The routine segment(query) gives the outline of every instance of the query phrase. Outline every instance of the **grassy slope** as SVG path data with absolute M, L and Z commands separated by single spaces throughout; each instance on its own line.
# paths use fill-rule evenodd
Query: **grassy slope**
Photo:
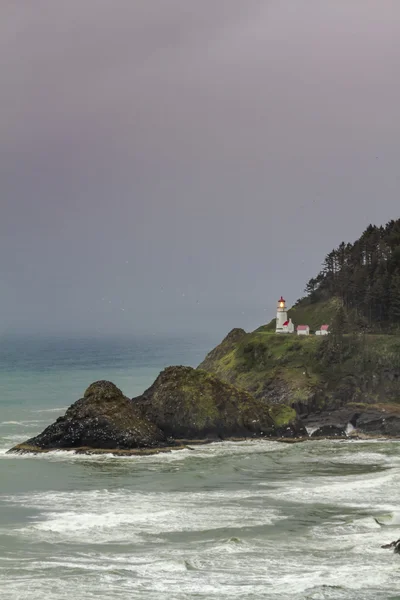
M 233 345 L 229 338 L 221 344 L 207 356 L 200 367 L 216 374 L 222 379 L 248 390 L 257 396 L 275 402 L 287 404 L 299 403 L 306 404 L 318 395 L 321 408 L 332 402 L 335 406 L 349 401 L 356 402 L 400 402 L 400 337 L 384 335 L 344 336 L 339 346 L 333 343 L 333 338 L 312 336 L 304 337 L 293 335 L 277 335 L 264 327 L 252 333 L 242 335 Z M 319 307 L 318 322 L 323 311 L 328 308 Z
M 209 370 L 224 380 L 244 388 L 259 396 L 263 396 L 267 387 L 275 383 L 283 382 L 289 386 L 293 395 L 299 399 L 306 399 L 318 381 L 318 376 L 312 367 L 317 347 L 321 340 L 317 336 L 301 337 L 293 335 L 280 335 L 266 331 L 259 331 L 246 335 L 232 348 L 231 344 L 226 347 L 227 353 L 223 352 L 225 346 L 224 342 L 218 347 L 216 353 L 210 353 L 199 368 Z

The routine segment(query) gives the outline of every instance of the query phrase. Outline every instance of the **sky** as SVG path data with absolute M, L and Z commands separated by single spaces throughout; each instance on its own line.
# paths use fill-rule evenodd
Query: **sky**
M 276 301 L 282 293 L 290 305 L 302 296 L 306 281 L 318 273 L 325 254 L 342 241 L 354 241 L 369 223 L 382 224 L 400 215 L 400 2 L 396 0 L 138 0 L 3 0 L 0 9 L 0 333 L 49 333 L 94 334 L 201 332 L 227 333 L 233 326 L 252 330 L 275 316 Z

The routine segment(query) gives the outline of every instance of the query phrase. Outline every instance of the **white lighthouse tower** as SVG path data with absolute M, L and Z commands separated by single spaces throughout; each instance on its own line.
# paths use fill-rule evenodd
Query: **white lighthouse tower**
M 277 307 L 276 328 L 276 333 L 287 333 L 287 327 L 288 323 L 286 303 L 282 296 L 278 301 Z

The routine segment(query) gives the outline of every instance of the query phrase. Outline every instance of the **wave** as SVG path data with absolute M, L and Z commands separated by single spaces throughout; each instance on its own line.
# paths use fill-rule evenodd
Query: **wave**
M 355 445 L 353 441 L 340 445 L 335 442 L 313 442 L 296 445 L 261 441 L 213 444 L 182 451 L 145 457 L 78 456 L 65 452 L 29 457 L 30 460 L 64 460 L 72 464 L 49 470 L 55 475 L 62 471 L 62 479 L 55 479 L 53 485 L 72 486 L 70 490 L 34 490 L 3 495 L 2 500 L 9 510 L 29 517 L 2 526 L 1 535 L 13 535 L 13 547 L 23 549 L 23 561 L 17 551 L 0 558 L 0 587 L 4 596 L 11 600 L 20 598 L 66 600 L 73 594 L 92 600 L 113 597 L 122 599 L 144 597 L 155 600 L 166 595 L 174 599 L 237 600 L 289 598 L 293 600 L 315 599 L 332 600 L 382 600 L 397 595 L 399 557 L 379 547 L 397 537 L 400 515 L 396 500 L 400 471 L 396 445 Z M 36 466 L 40 475 L 49 472 L 44 461 Z M 36 478 L 40 486 L 50 483 Z M 30 555 L 25 549 L 39 548 Z M 16 460 L 27 458 L 7 455 Z
M 263 506 L 264 493 L 244 490 L 236 491 L 161 493 L 140 493 L 129 490 L 108 491 L 103 489 L 89 492 L 58 492 L 36 493 L 3 497 L 3 501 L 10 505 L 17 505 L 40 511 L 34 522 L 13 531 L 17 536 L 54 543 L 62 541 L 86 544 L 89 538 L 92 544 L 131 542 L 139 543 L 149 536 L 159 536 L 188 532 L 218 531 L 224 528 L 235 529 L 254 527 L 264 527 L 284 518 L 278 509 Z M 243 520 L 243 509 L 246 505 L 246 516 Z
M 66 407 L 56 407 L 44 409 L 32 409 L 32 411 L 30 412 L 37 413 L 52 413 L 54 412 L 63 413 L 68 409 L 67 405 Z
M 27 421 L 4 421 L 0 422 L 0 427 L 13 426 L 26 427 L 30 427 L 37 426 L 44 423 L 48 422 L 44 420 L 29 420 Z
M 43 453 L 33 454 L 6 454 L 9 447 L 0 449 L 0 458 L 18 460 L 30 460 L 34 459 L 54 461 L 71 462 L 105 462 L 109 461 L 118 462 L 123 462 L 128 461 L 138 463 L 143 465 L 180 462 L 192 458 L 206 461 L 213 458 L 219 458 L 235 456 L 271 453 L 282 449 L 282 445 L 277 442 L 261 439 L 263 440 L 248 440 L 240 442 L 218 442 L 206 444 L 197 444 L 192 446 L 188 443 L 188 447 L 180 450 L 172 450 L 169 452 L 161 452 L 157 454 L 145 455 L 117 456 L 111 453 L 93 454 L 78 454 L 68 450 L 56 450 Z M 23 441 L 18 436 L 18 441 Z

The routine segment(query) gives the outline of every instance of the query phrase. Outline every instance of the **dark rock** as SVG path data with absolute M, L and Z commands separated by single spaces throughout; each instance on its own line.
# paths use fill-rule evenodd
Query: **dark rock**
M 399 540 L 391 542 L 392 543 L 386 544 L 381 546 L 381 548 L 386 549 L 393 549 L 394 553 L 396 553 L 400 554 L 400 538 Z
M 270 437 L 285 438 L 296 438 L 307 437 L 308 435 L 307 431 L 300 419 L 296 419 L 291 423 L 287 426 L 275 427 Z
M 369 405 L 359 403 L 345 406 L 336 410 L 321 412 L 307 415 L 303 417 L 304 422 L 308 428 L 316 428 L 319 430 L 313 432 L 312 437 L 324 435 L 344 435 L 346 428 L 349 423 L 355 428 L 354 434 L 360 433 L 368 435 L 390 437 L 400 437 L 400 406 L 396 405 Z M 329 428 L 332 428 L 333 433 L 329 434 Z M 335 432 L 334 430 L 341 430 L 343 433 Z M 321 433 L 322 430 L 327 433 Z
M 371 407 L 361 412 L 356 421 L 356 429 L 361 432 L 372 435 L 381 435 L 387 437 L 400 437 L 400 411 L 396 410 L 397 407 L 381 409 Z
M 207 372 L 186 367 L 171 367 L 164 370 L 150 388 L 140 397 L 130 400 L 111 382 L 99 381 L 89 386 L 83 397 L 72 405 L 64 415 L 38 435 L 11 449 L 10 452 L 31 452 L 58 449 L 68 449 L 80 451 L 132 451 L 136 449 L 153 449 L 176 445 L 176 440 L 216 440 L 240 437 L 293 437 L 304 434 L 294 410 L 286 406 L 271 406 L 260 400 L 256 399 L 247 392 L 223 382 Z
M 344 428 L 339 426 L 331 425 L 323 425 L 317 429 L 312 433 L 310 437 L 341 437 L 346 436 L 346 432 Z
M 349 423 L 354 427 L 356 426 L 357 420 L 361 412 L 353 406 L 346 406 L 335 410 L 315 412 L 301 417 L 308 428 L 320 428 L 326 426 L 332 426 L 346 430 L 346 428 Z
M 223 382 L 215 376 L 202 370 L 179 366 L 165 369 L 150 388 L 141 396 L 132 401 L 142 414 L 164 431 L 167 436 L 180 439 L 221 439 L 232 437 L 265 436 L 276 435 L 277 429 L 268 405 L 252 396 L 247 392 Z M 290 422 L 279 424 L 290 428 Z M 291 416 L 295 415 L 293 410 Z
M 11 451 L 25 451 L 33 448 L 42 449 L 70 449 L 86 447 L 97 449 L 124 449 L 145 448 L 166 445 L 166 438 L 162 431 L 144 417 L 133 404 L 113 383 L 106 381 L 98 381 L 87 388 L 83 398 L 74 403 L 57 421 L 48 427 L 40 434 L 15 447 Z

